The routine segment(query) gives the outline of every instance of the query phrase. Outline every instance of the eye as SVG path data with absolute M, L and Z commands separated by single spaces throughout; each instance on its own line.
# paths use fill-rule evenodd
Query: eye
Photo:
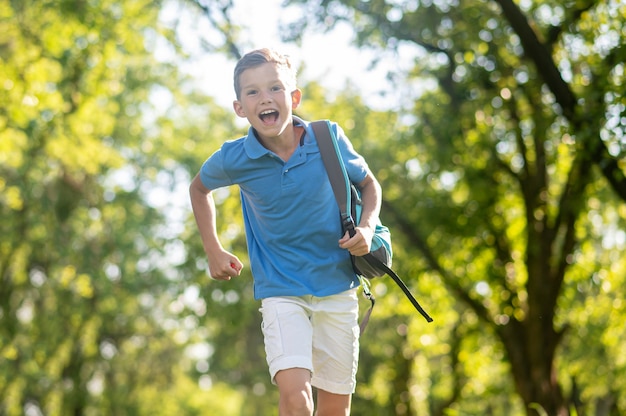
M 256 90 L 248 90 L 246 93 L 246 95 L 250 96 L 255 95 L 259 92 Z
M 283 90 L 282 86 L 278 85 L 271 88 L 273 89 L 270 89 L 274 92 L 282 91 Z

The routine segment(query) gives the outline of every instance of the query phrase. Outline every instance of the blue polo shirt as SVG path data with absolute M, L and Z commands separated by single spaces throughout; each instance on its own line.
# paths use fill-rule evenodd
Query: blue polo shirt
M 254 277 L 254 293 L 256 300 L 274 296 L 295 296 L 312 295 L 320 297 L 339 293 L 357 286 L 359 282 L 352 268 L 349 251 L 339 248 L 338 241 L 342 235 L 339 211 L 313 132 L 308 123 L 294 116 L 294 123 L 305 127 L 304 140 L 287 162 L 261 145 L 251 127 L 248 135 L 236 140 L 226 142 L 202 165 L 200 177 L 204 186 L 211 190 L 230 185 L 239 185 L 251 270 Z M 349 176 L 354 183 L 360 183 L 367 175 L 367 165 L 363 158 L 357 154 L 341 129 L 336 123 L 331 123 Z

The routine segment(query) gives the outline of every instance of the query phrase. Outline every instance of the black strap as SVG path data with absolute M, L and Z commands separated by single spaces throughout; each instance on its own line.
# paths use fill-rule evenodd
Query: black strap
M 370 253 L 364 255 L 368 262 L 375 264 L 378 267 L 383 269 L 394 281 L 402 290 L 406 296 L 410 301 L 416 309 L 428 322 L 432 322 L 433 318 L 428 315 L 428 314 L 421 306 L 412 294 L 409 289 L 399 276 L 390 268 L 385 264 L 377 258 Z
M 329 120 L 318 120 L 310 123 L 316 138 L 322 159 L 324 164 L 336 199 L 340 209 L 342 221 L 352 237 L 355 232 L 355 225 L 350 213 L 351 196 L 350 189 L 350 184 L 344 167 L 339 155 L 339 150 L 331 135 L 330 124 Z M 367 261 L 383 269 L 394 281 L 401 289 L 416 309 L 428 322 L 432 322 L 433 320 L 420 305 L 400 277 L 390 268 L 370 253 L 364 256 Z M 367 320 L 374 306 L 375 300 L 370 292 L 365 295 L 371 300 L 371 306 L 366 316 Z M 364 332 L 364 327 L 362 327 L 360 332 Z
M 370 301 L 370 306 L 364 315 L 359 326 L 361 335 L 364 333 L 368 323 L 376 301 L 370 289 L 369 281 L 365 277 L 359 276 L 363 290 L 364 297 Z

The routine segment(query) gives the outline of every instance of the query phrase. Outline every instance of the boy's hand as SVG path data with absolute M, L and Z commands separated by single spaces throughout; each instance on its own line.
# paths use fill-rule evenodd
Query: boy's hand
M 353 256 L 363 256 L 370 252 L 372 239 L 374 234 L 374 231 L 366 227 L 355 227 L 356 234 L 352 237 L 350 237 L 348 232 L 345 233 L 343 237 L 339 241 L 339 246 L 344 249 L 347 249 Z
M 243 263 L 235 256 L 228 252 L 224 251 L 213 255 L 209 257 L 209 273 L 212 278 L 218 280 L 231 280 L 232 277 L 239 276 L 243 267 Z

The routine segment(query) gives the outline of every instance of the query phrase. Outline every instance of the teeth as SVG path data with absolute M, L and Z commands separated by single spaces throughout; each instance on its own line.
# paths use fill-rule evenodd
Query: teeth
M 261 111 L 261 115 L 266 115 L 271 114 L 275 112 L 274 110 L 267 110 L 262 112 Z

